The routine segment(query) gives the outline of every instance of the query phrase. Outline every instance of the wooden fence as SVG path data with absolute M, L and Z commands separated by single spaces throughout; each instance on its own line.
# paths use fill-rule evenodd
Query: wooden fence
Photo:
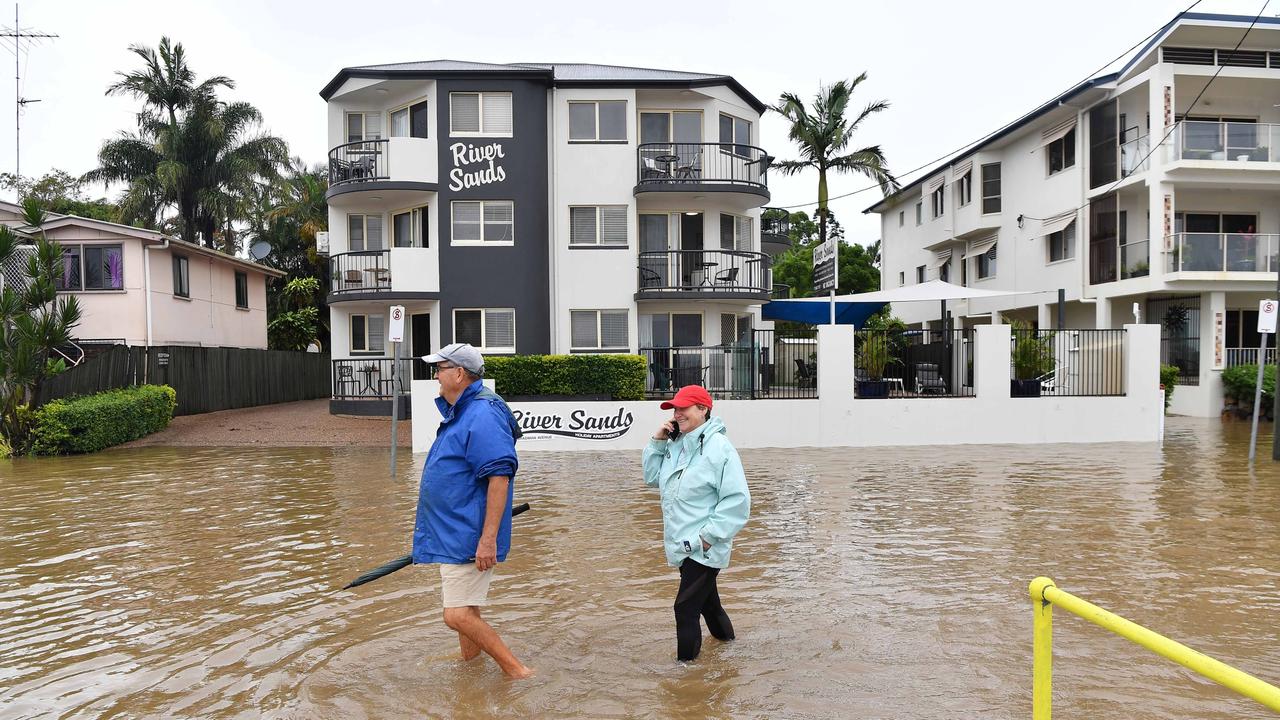
M 330 358 L 329 354 L 270 350 L 177 346 L 131 347 L 116 345 L 91 357 L 47 383 L 42 393 L 43 401 L 74 395 L 82 395 L 144 383 L 171 385 L 177 395 L 176 416 L 294 401 L 330 397 Z

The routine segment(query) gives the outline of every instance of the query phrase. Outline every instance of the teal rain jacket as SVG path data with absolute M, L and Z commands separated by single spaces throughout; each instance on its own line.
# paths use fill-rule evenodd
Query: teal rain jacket
M 686 557 L 709 567 L 726 568 L 729 563 L 733 537 L 744 527 L 750 513 L 750 496 L 741 462 L 736 450 L 727 438 L 722 420 L 713 416 L 696 430 L 673 441 L 651 439 L 643 453 L 644 483 L 660 488 L 664 528 L 664 547 L 668 564 L 678 567 Z M 701 540 L 711 544 L 704 552 Z
M 497 538 L 497 559 L 504 562 L 510 548 L 511 532 L 511 512 L 517 466 L 515 440 L 521 433 L 506 403 L 478 380 L 466 388 L 452 407 L 442 398 L 435 399 L 442 419 L 423 469 L 413 540 L 413 563 L 465 563 L 473 560 L 483 527 L 486 508 L 489 476 L 505 476 L 510 478 L 505 508 Z

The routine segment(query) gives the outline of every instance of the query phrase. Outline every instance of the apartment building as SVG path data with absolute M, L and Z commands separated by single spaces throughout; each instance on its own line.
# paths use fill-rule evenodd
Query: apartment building
M 1222 408 L 1221 370 L 1233 364 L 1255 362 L 1259 340 L 1255 325 L 1259 300 L 1275 296 L 1280 213 L 1275 204 L 1280 179 L 1280 18 L 1241 16 L 1185 13 L 1167 24 L 1118 71 L 1079 84 L 936 167 L 866 211 L 880 213 L 882 228 L 882 287 L 888 288 L 940 278 L 967 286 L 1027 293 L 1006 299 L 972 300 L 947 309 L 958 327 L 1018 318 L 1041 327 L 1093 328 L 1118 328 L 1137 319 L 1161 325 L 1162 362 L 1181 368 L 1172 411 L 1199 416 L 1215 416 Z M 928 326 L 939 323 L 939 307 L 894 306 L 893 311 L 909 323 Z M 1064 291 L 1066 302 L 1058 309 L 1058 290 Z
M 730 76 L 583 64 L 493 64 L 444 60 L 345 68 L 320 93 L 328 103 L 330 308 L 334 365 L 333 412 L 388 414 L 391 395 L 409 388 L 393 382 L 386 332 L 389 306 L 406 306 L 405 357 L 417 357 L 450 342 L 467 341 L 489 354 L 641 352 L 650 358 L 651 385 L 716 380 L 689 354 L 671 349 L 731 345 L 747 338 L 772 290 L 770 256 L 786 250 L 786 238 L 770 234 L 762 247 L 760 214 L 770 197 L 766 179 L 770 157 L 756 145 L 764 105 Z M 424 378 L 429 371 L 419 361 L 405 360 L 401 377 Z

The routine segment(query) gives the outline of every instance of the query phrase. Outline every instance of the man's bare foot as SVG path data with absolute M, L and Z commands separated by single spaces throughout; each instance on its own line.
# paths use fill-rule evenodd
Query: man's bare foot
M 522 665 L 517 669 L 506 673 L 508 678 L 513 680 L 526 679 L 533 677 L 536 673 L 533 669 L 523 665 Z

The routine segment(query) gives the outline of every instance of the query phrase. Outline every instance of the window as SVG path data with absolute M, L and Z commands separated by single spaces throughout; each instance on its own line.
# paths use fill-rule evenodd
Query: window
M 702 113 L 698 111 L 645 111 L 640 113 L 640 143 L 702 143 Z
M 569 102 L 569 141 L 574 142 L 623 142 L 627 141 L 626 122 L 626 101 L 594 101 L 590 102 Z
M 916 267 L 916 283 L 924 283 L 926 278 L 926 265 L 922 265 Z
M 618 350 L 625 351 L 629 348 L 628 325 L 628 310 L 571 310 L 571 348 L 575 350 Z
M 1073 222 L 1061 231 L 1055 232 L 1046 236 L 1048 244 L 1049 262 L 1055 262 L 1074 258 L 1075 232 L 1075 223 Z
M 246 309 L 249 307 L 247 274 L 243 272 L 235 272 L 234 276 L 235 288 L 235 297 L 236 307 Z
M 1047 147 L 1048 163 L 1048 174 L 1052 175 L 1075 165 L 1075 144 L 1076 132 L 1074 128 L 1063 137 L 1050 143 Z
M 512 137 L 513 127 L 512 92 L 484 92 L 482 93 L 450 93 L 450 134 L 455 135 L 499 136 Z
M 348 245 L 350 251 L 379 251 L 385 249 L 383 238 L 383 219 L 381 215 L 350 214 L 348 218 Z
M 899 286 L 904 286 L 905 284 L 905 273 L 904 271 L 899 273 Z
M 627 231 L 628 205 L 611 205 L 609 206 L 584 206 L 570 207 L 570 246 L 611 246 L 624 247 L 628 245 Z
M 392 214 L 393 247 L 405 248 L 422 248 L 429 247 L 429 212 L 426 206 Z
M 921 225 L 923 217 L 922 206 L 922 201 L 916 203 L 915 208 L 915 221 L 917 226 Z
M 1001 167 L 999 162 L 981 166 L 982 178 L 982 214 L 997 213 L 1001 211 Z
M 941 185 L 936 190 L 931 193 L 931 200 L 932 218 L 936 219 L 942 216 L 945 210 L 945 198 L 944 200 L 945 185 Z
M 720 249 L 726 250 L 751 251 L 754 230 L 753 217 L 731 215 L 722 213 L 720 217 Z
M 978 256 L 977 261 L 977 275 L 978 279 L 984 279 L 992 277 L 996 274 L 996 269 L 997 247 L 993 245 L 990 250 L 983 254 Z
M 508 308 L 499 309 L 454 309 L 454 342 L 463 342 L 471 344 L 484 352 L 515 352 L 514 309 Z
M 514 203 L 509 200 L 488 200 L 484 201 L 455 201 L 451 203 L 452 217 L 452 243 L 457 244 L 512 244 L 514 240 Z
M 382 138 L 382 112 L 346 112 L 346 142 L 353 142 L 378 139 Z
M 121 245 L 63 245 L 61 273 L 55 280 L 55 289 L 63 291 L 98 290 L 123 290 L 123 253 Z
M 972 195 L 972 171 L 967 172 L 955 182 L 956 190 L 956 199 L 958 206 L 963 207 L 971 203 Z
M 948 262 L 939 266 L 939 279 L 945 282 L 949 282 L 949 269 L 950 263 Z
M 423 101 L 392 110 L 390 114 L 390 137 L 405 137 L 428 138 L 428 122 L 429 118 L 427 102 Z
M 961 285 L 967 288 L 968 278 L 968 271 L 969 263 L 968 259 L 963 258 L 960 260 L 961 274 Z
M 185 256 L 173 255 L 173 292 L 175 296 L 190 298 L 189 272 L 189 259 Z
M 385 317 L 381 315 L 366 315 L 360 314 L 351 316 L 351 353 L 383 354 L 385 348 Z
M 719 117 L 719 139 L 722 144 L 720 149 L 738 156 L 750 157 L 750 139 L 751 124 L 749 121 L 721 113 Z
M 698 313 L 664 313 L 660 314 L 643 314 L 639 316 L 640 348 L 668 347 L 698 347 L 702 345 L 702 315 Z
M 900 211 L 898 215 L 899 227 L 903 227 L 905 223 L 905 211 Z

